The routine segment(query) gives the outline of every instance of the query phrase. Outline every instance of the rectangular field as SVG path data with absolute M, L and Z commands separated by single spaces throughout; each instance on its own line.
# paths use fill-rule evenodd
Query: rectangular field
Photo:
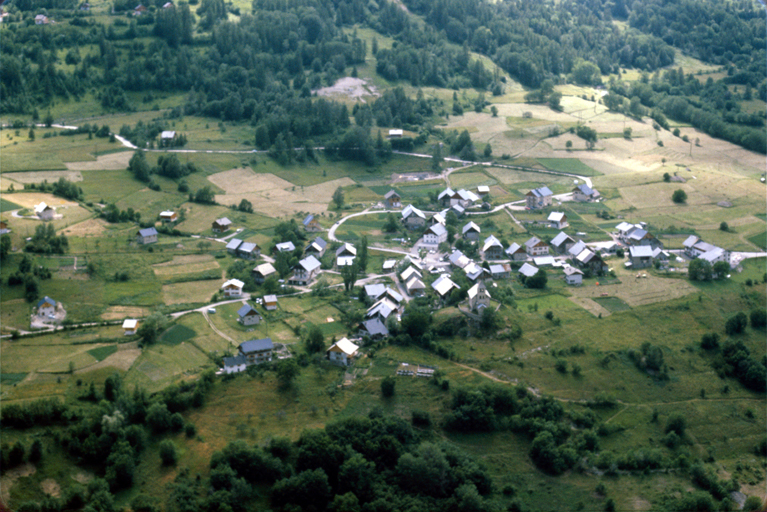
M 538 162 L 549 170 L 562 172 L 585 176 L 591 177 L 596 176 L 600 176 L 603 174 L 585 164 L 580 160 L 576 158 L 537 158 Z

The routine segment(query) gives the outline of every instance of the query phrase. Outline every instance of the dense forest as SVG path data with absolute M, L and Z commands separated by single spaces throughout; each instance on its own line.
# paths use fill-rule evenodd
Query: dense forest
M 93 86 L 104 110 L 125 112 L 135 109 L 125 92 L 187 92 L 183 112 L 234 121 L 246 120 L 263 130 L 257 145 L 270 148 L 280 134 L 297 144 L 340 136 L 349 126 L 347 109 L 330 101 L 312 100 L 312 91 L 354 73 L 370 50 L 376 57 L 376 71 L 387 80 L 421 86 L 475 89 L 502 94 L 505 78 L 487 69 L 470 51 L 485 55 L 522 84 L 536 89 L 547 79 L 597 85 L 603 76 L 631 68 L 651 73 L 674 63 L 675 48 L 727 69 L 727 76 L 697 91 L 680 86 L 678 76 L 666 91 L 658 91 L 653 81 L 653 99 L 641 97 L 646 108 L 658 107 L 669 116 L 754 150 L 764 151 L 763 127 L 763 115 L 740 116 L 739 100 L 765 96 L 765 12 L 748 1 L 725 3 L 684 0 L 643 2 L 594 0 L 558 2 L 514 1 L 487 3 L 471 0 L 405 1 L 409 10 L 423 16 L 422 24 L 393 2 L 365 3 L 360 0 L 291 1 L 254 0 L 249 14 L 218 0 L 204 0 L 163 10 L 159 1 L 151 2 L 145 16 L 131 16 L 132 3 L 114 2 L 113 21 L 108 27 L 88 12 L 78 11 L 72 1 L 12 0 L 6 4 L 10 15 L 1 39 L 0 113 L 28 114 L 61 99 L 79 99 Z M 353 26 L 369 27 L 395 40 L 391 48 L 381 49 L 356 35 Z M 60 22 L 53 25 L 34 25 L 32 17 L 43 9 Z M 723 93 L 728 83 L 743 86 L 742 94 Z M 379 124 L 395 120 L 399 114 L 375 117 Z

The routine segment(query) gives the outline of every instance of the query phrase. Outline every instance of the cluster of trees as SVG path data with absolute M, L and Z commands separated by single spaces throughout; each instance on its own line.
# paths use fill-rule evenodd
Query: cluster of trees
M 50 185 L 46 179 L 42 183 L 36 184 L 25 184 L 24 189 L 28 187 L 34 190 L 38 190 L 42 192 L 49 192 L 57 196 L 72 200 L 82 200 L 83 196 L 83 192 L 80 187 L 62 177 L 56 182 Z
M 180 179 L 192 173 L 197 172 L 197 168 L 194 163 L 190 162 L 182 164 L 175 154 L 161 155 L 158 159 L 156 166 L 151 167 L 147 161 L 145 154 L 141 149 L 134 153 L 129 162 L 128 170 L 132 173 L 137 180 L 146 183 L 152 183 L 152 174 L 155 174 L 176 180 Z
M 17 272 L 11 274 L 8 278 L 8 285 L 13 286 L 24 285 L 25 293 L 25 299 L 29 302 L 33 302 L 38 299 L 40 292 L 40 280 L 51 279 L 52 274 L 48 267 L 42 265 L 38 265 L 36 261 L 25 254 L 20 261 Z
M 324 430 L 308 430 L 295 442 L 282 438 L 274 438 L 264 448 L 250 446 L 242 441 L 234 441 L 211 457 L 210 491 L 204 498 L 192 479 L 183 474 L 171 487 L 168 504 L 174 511 L 219 511 L 224 505 L 230 510 L 242 510 L 244 503 L 257 494 L 256 487 L 267 486 L 271 507 L 277 511 L 367 510 L 390 511 L 409 509 L 495 511 L 502 508 L 492 497 L 494 490 L 491 479 L 482 466 L 450 445 L 422 442 L 418 433 L 404 420 L 372 413 L 367 417 L 356 417 L 327 425 Z
M 630 348 L 627 353 L 628 357 L 632 360 L 638 369 L 652 374 L 663 381 L 669 379 L 668 372 L 668 366 L 665 364 L 663 352 L 661 348 L 653 345 L 649 342 L 644 342 L 641 346 L 639 351 Z
M 113 203 L 109 203 L 100 213 L 100 217 L 104 218 L 108 222 L 112 223 L 127 222 L 133 222 L 140 223 L 141 213 L 133 210 L 130 206 L 127 210 L 121 210 Z
M 538 468 L 548 473 L 557 475 L 572 467 L 582 455 L 599 450 L 598 436 L 593 429 L 597 419 L 590 410 L 576 418 L 566 414 L 561 404 L 553 399 L 533 397 L 523 386 L 512 388 L 491 385 L 485 385 L 479 388 L 454 390 L 450 407 L 451 411 L 445 421 L 448 429 L 466 432 L 490 432 L 498 430 L 511 430 L 525 434 L 533 440 L 529 454 Z M 573 431 L 572 424 L 579 428 Z
M 691 281 L 708 281 L 714 279 L 724 279 L 731 269 L 730 264 L 725 261 L 716 262 L 712 267 L 711 262 L 698 258 L 691 260 L 688 269 L 688 276 Z
M 119 135 L 127 139 L 140 148 L 148 146 L 153 147 L 156 141 L 162 132 L 169 129 L 166 124 L 156 120 L 146 123 L 139 119 L 135 126 L 124 125 L 120 128 Z M 158 140 L 158 146 L 165 147 L 180 147 L 185 145 L 187 140 L 185 135 L 177 133 L 175 137 L 168 141 Z
M 25 246 L 24 250 L 28 252 L 48 254 L 63 254 L 68 250 L 69 244 L 66 235 L 62 234 L 57 236 L 54 227 L 51 223 L 46 223 L 36 226 L 34 234 Z

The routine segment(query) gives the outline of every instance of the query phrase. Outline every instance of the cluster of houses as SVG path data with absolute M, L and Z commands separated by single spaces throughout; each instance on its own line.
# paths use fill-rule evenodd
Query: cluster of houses
M 700 259 L 706 261 L 712 265 L 720 261 L 729 262 L 730 258 L 730 253 L 726 250 L 703 241 L 695 236 L 691 235 L 683 242 L 684 254 L 691 259 Z
M 230 374 L 244 371 L 250 366 L 272 361 L 275 350 L 274 342 L 268 338 L 248 340 L 239 345 L 237 355 L 223 358 L 223 364 L 222 373 Z M 334 363 L 346 366 L 351 365 L 359 355 L 359 347 L 346 338 L 342 338 L 326 350 L 326 356 L 328 360 Z

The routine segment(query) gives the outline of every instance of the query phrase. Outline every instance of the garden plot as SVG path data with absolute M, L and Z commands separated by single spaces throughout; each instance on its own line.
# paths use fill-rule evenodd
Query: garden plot
M 46 193 L 34 193 L 25 192 L 21 193 L 14 193 L 12 196 L 13 202 L 23 207 L 31 209 L 43 201 L 48 205 L 57 208 L 63 206 L 72 206 L 77 204 L 68 201 L 68 200 Z
M 126 318 L 142 318 L 149 315 L 150 311 L 148 308 L 129 306 L 109 306 L 101 316 L 102 320 L 118 320 Z
M 218 291 L 221 285 L 220 281 L 216 280 L 201 280 L 188 282 L 163 285 L 162 290 L 162 295 L 164 303 L 168 305 L 207 301 L 214 293 Z
M 80 237 L 94 237 L 102 235 L 106 229 L 106 221 L 99 219 L 93 218 L 66 228 L 64 232 L 67 236 Z

